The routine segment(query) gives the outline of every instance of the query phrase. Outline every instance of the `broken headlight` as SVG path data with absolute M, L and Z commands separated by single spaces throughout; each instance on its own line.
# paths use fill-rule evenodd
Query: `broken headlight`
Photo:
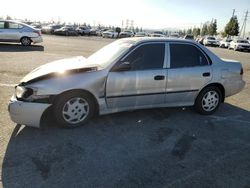
M 29 88 L 26 88 L 22 86 L 16 86 L 15 89 L 15 95 L 18 99 L 27 98 L 33 94 L 33 89 Z

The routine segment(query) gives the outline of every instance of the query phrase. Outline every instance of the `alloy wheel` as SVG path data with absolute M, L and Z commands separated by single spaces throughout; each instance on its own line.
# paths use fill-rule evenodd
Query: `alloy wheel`
M 209 112 L 212 111 L 218 106 L 219 102 L 219 94 L 215 91 L 209 91 L 203 96 L 202 101 L 202 107 L 205 111 Z
M 76 124 L 81 122 L 88 116 L 89 112 L 89 106 L 88 102 L 85 99 L 78 97 L 74 98 L 72 98 L 66 102 L 64 106 L 63 107 L 62 113 L 64 120 L 70 124 Z

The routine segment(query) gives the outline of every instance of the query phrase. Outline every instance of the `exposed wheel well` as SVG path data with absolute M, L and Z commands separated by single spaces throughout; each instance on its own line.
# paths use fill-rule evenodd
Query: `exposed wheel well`
M 95 114 L 98 114 L 99 112 L 99 105 L 95 96 L 90 92 L 86 90 L 80 89 L 72 89 L 74 90 L 70 90 L 66 91 L 54 96 L 52 101 L 52 105 L 54 105 L 56 100 L 61 96 L 67 93 L 76 92 L 81 92 L 86 94 L 94 101 L 95 105 Z
M 222 102 L 224 102 L 225 98 L 225 90 L 223 85 L 219 83 L 212 83 L 208 85 L 203 88 L 199 93 L 206 88 L 212 86 L 214 86 L 220 89 L 222 96 Z M 198 98 L 198 95 L 197 96 Z

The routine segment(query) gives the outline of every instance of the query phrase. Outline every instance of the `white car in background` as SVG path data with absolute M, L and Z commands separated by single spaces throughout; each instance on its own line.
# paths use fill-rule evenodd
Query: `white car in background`
M 224 48 L 228 48 L 230 44 L 230 42 L 233 40 L 231 39 L 225 38 L 219 42 L 219 47 Z
M 166 35 L 164 35 L 164 33 L 160 31 L 156 31 L 148 35 L 151 37 L 166 37 Z
M 148 33 L 144 32 L 137 32 L 135 35 L 135 37 L 145 37 L 149 35 Z
M 20 22 L 9 20 L 0 20 L 0 42 L 15 42 L 19 43 L 19 42 L 24 46 L 28 46 L 32 44 L 30 43 L 41 43 L 43 40 L 41 34 L 41 30 Z
M 204 46 L 219 46 L 219 44 L 215 37 L 210 36 L 206 36 L 203 41 Z
M 241 39 L 233 39 L 235 40 L 231 41 L 229 46 L 228 49 L 234 49 L 235 51 L 239 50 L 240 51 L 246 51 L 250 52 L 250 45 L 248 41 L 249 40 Z
M 103 32 L 102 35 L 103 38 L 117 38 L 118 34 L 118 33 L 113 30 L 110 30 Z

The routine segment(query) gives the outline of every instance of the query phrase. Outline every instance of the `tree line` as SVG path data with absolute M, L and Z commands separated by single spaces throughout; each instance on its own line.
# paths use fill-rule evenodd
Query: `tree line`
M 181 31 L 179 31 L 179 33 L 184 35 L 189 34 L 195 36 L 195 37 L 200 36 L 210 35 L 213 36 L 218 34 L 217 31 L 217 20 L 215 19 L 210 22 L 207 22 L 203 24 L 201 28 L 194 27 L 193 29 L 189 29 Z M 222 37 L 238 36 L 239 32 L 239 23 L 237 17 L 238 16 L 232 16 L 229 21 L 226 25 L 224 29 L 225 30 L 219 33 L 223 36 Z

